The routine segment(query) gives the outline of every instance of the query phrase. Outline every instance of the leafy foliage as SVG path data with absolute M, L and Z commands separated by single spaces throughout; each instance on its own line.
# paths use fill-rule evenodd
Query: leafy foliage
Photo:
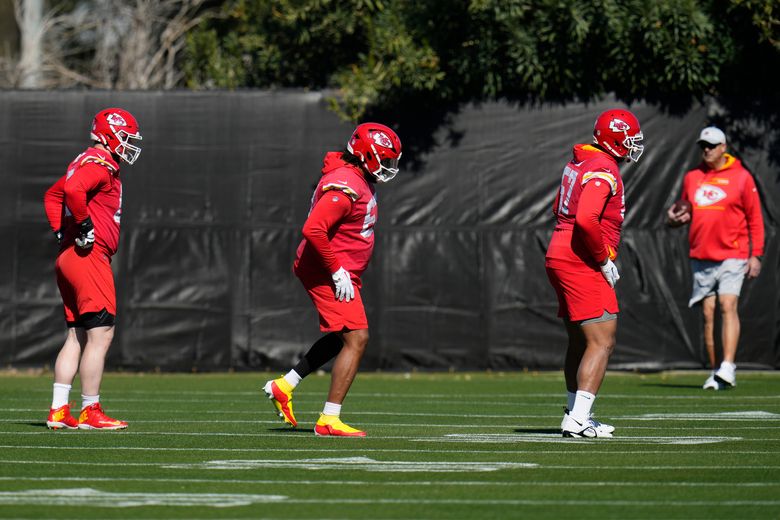
M 370 109 L 392 105 L 404 99 L 423 99 L 448 105 L 497 99 L 525 102 L 589 100 L 611 91 L 626 101 L 642 99 L 682 109 L 701 96 L 735 90 L 734 78 L 754 62 L 748 58 L 758 53 L 776 67 L 780 61 L 777 6 L 773 0 L 526 0 L 429 0 L 421 3 L 404 0 L 232 0 L 222 5 L 222 16 L 204 22 L 188 36 L 187 83 L 191 88 L 292 87 L 334 90 L 333 106 L 345 119 L 358 120 Z M 741 92 L 749 94 L 753 85 L 740 85 Z

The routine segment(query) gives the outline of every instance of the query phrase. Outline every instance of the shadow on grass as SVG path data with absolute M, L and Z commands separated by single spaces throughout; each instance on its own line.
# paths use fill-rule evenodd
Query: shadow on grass
M 281 426 L 282 427 L 268 428 L 268 431 L 274 432 L 285 433 L 292 435 L 299 434 L 314 434 L 314 428 L 293 428 Z
M 561 428 L 517 428 L 513 430 L 515 433 L 532 434 L 561 434 Z
M 700 389 L 703 387 L 699 384 L 682 384 L 660 383 L 641 383 L 640 386 L 644 386 L 666 388 L 672 388 L 693 389 Z
M 12 424 L 25 426 L 29 426 L 37 428 L 42 428 L 46 429 L 47 427 L 46 421 L 35 422 L 29 421 L 13 421 L 9 423 Z

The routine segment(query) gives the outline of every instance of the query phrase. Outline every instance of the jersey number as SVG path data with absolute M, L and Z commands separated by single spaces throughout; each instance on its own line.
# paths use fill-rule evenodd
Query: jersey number
M 119 200 L 119 204 L 118 208 L 113 217 L 114 221 L 118 224 L 119 224 L 121 219 L 122 195 L 122 187 L 120 186 Z
M 372 210 L 377 207 L 377 202 L 375 196 L 372 196 L 371 200 L 367 203 L 366 214 L 361 232 L 359 233 L 365 238 L 370 237 L 373 233 L 373 228 L 377 218 L 376 215 L 372 215 Z
M 578 173 L 567 166 L 563 172 L 560 189 L 558 212 L 560 214 L 569 215 L 569 202 L 578 178 Z

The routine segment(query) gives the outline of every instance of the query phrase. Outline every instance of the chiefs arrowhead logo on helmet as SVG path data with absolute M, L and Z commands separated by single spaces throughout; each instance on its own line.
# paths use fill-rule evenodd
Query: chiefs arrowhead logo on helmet
M 118 126 L 127 126 L 127 122 L 125 120 L 120 114 L 116 113 L 110 113 L 106 118 L 107 122 L 111 125 Z
M 372 134 L 373 142 L 385 148 L 392 148 L 393 146 L 391 139 L 383 132 L 376 132 Z
M 630 126 L 625 122 L 619 119 L 614 119 L 610 121 L 609 126 L 611 130 L 617 132 L 621 132 L 629 130 Z

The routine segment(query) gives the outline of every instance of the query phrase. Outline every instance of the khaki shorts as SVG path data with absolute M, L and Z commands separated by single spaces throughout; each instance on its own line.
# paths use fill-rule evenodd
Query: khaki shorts
M 721 261 L 710 261 L 691 259 L 691 268 L 693 275 L 693 287 L 689 305 L 691 307 L 706 297 L 721 294 L 740 295 L 741 289 L 746 272 L 747 260 L 743 259 L 732 258 Z

